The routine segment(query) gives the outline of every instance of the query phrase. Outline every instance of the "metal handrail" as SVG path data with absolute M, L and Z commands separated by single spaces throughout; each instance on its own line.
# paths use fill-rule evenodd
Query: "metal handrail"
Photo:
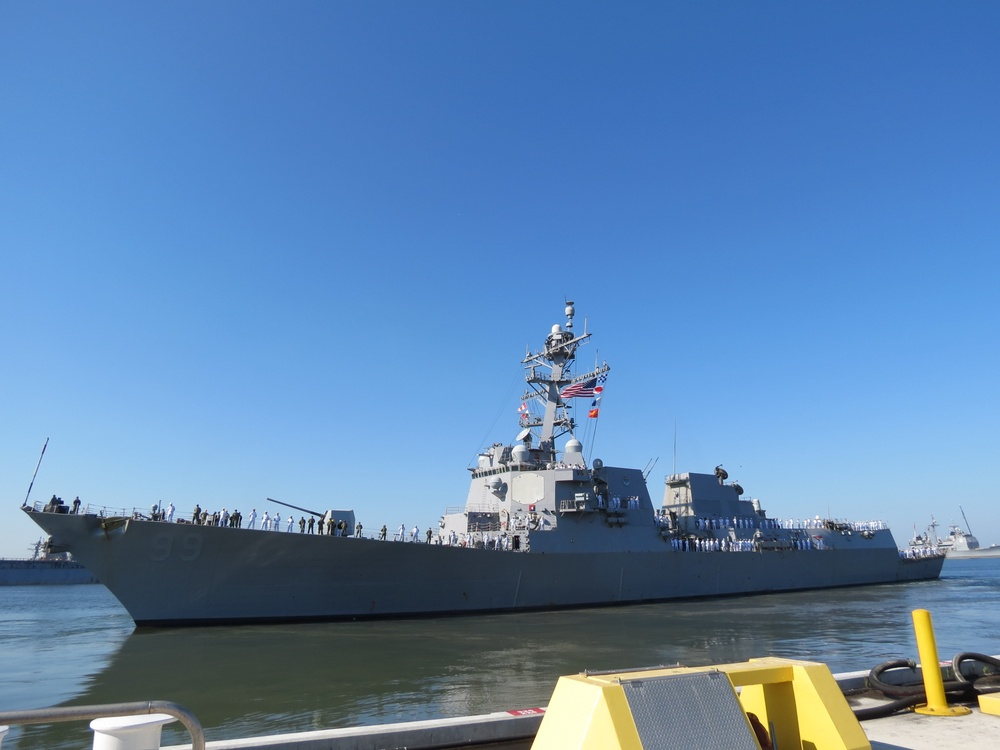
M 205 741 L 203 729 L 194 714 L 181 705 L 166 701 L 142 701 L 135 702 L 82 706 L 58 707 L 20 711 L 12 711 L 0 712 L 0 725 L 13 725 L 46 724 L 58 722 L 91 720 L 110 717 L 133 716 L 160 713 L 172 716 L 180 721 L 188 731 L 192 740 L 192 750 L 205 750 Z

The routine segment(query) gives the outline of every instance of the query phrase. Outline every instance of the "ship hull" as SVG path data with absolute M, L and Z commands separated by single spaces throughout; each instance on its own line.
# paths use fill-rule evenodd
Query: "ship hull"
M 686 552 L 674 550 L 666 542 L 660 550 L 593 552 L 513 552 L 171 523 L 103 518 L 99 516 L 28 512 L 58 548 L 66 548 L 116 596 L 138 625 L 189 625 L 363 619 L 585 607 L 889 583 L 937 578 L 944 558 L 900 559 L 895 548 L 876 546 L 863 549 Z
M 972 550 L 949 550 L 945 553 L 948 559 L 973 559 L 1000 558 L 1000 548 L 993 547 L 987 548 L 979 548 Z

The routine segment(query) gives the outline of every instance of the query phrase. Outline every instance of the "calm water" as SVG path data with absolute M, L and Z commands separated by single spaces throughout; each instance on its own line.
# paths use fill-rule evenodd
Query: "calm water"
M 949 658 L 960 650 L 1000 654 L 1000 559 L 946 561 L 942 580 L 922 583 L 569 612 L 367 623 L 133 631 L 132 622 L 103 586 L 0 587 L 0 710 L 143 700 L 172 700 L 196 713 L 209 740 L 414 719 L 455 716 L 546 705 L 558 676 L 582 671 L 680 663 L 693 666 L 771 655 L 825 661 L 835 672 L 866 669 L 889 657 L 917 657 L 910 611 L 921 606 L 932 613 L 941 658 Z M 86 723 L 13 730 L 2 748 L 88 748 L 92 740 Z M 188 743 L 186 732 L 166 728 L 163 744 Z

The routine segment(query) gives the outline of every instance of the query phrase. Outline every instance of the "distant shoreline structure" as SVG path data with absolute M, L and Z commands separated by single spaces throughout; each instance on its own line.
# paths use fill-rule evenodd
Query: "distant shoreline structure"
M 73 560 L 44 558 L 32 559 L 6 559 L 0 559 L 0 586 L 43 585 L 70 585 L 98 583 L 96 577 L 80 563 Z

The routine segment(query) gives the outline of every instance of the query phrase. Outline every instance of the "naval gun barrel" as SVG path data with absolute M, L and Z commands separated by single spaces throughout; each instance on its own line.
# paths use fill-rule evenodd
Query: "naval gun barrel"
M 305 508 L 304 508 L 280 501 L 270 498 L 265 498 L 270 502 L 276 503 L 281 505 L 305 512 L 318 517 L 326 514 Z

